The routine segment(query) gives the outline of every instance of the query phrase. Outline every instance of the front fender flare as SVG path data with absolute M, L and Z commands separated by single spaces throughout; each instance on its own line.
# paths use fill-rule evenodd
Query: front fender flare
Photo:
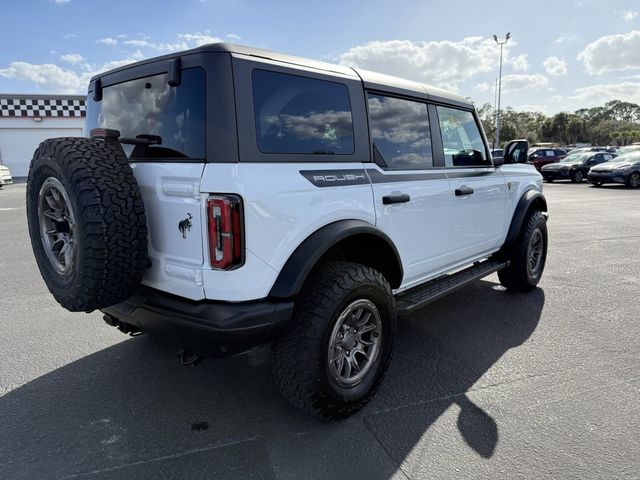
M 518 237 L 527 214 L 532 208 L 538 209 L 542 212 L 547 212 L 547 203 L 543 194 L 537 190 L 529 189 L 521 196 L 514 213 L 511 222 L 505 241 L 501 250 L 504 251 L 511 247 Z

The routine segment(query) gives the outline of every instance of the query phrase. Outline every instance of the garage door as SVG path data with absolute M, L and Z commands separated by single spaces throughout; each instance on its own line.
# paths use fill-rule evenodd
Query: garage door
M 40 142 L 48 138 L 70 136 L 82 136 L 83 132 L 81 128 L 60 128 L 56 129 L 40 128 L 0 128 L 0 156 L 1 162 L 9 168 L 13 177 L 26 177 L 28 174 L 29 165 L 35 150 Z

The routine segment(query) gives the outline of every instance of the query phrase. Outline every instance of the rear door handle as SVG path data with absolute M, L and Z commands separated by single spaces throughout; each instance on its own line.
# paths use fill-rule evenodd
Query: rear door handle
M 455 195 L 458 196 L 463 196 L 470 195 L 474 193 L 474 189 L 470 187 L 462 186 L 462 187 L 455 189 Z
M 399 203 L 405 203 L 410 201 L 410 196 L 407 194 L 396 194 L 392 195 L 382 196 L 383 204 L 385 205 Z

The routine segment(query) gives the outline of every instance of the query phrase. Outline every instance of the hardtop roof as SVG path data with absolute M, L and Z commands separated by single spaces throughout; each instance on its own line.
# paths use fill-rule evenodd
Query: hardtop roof
M 455 93 L 425 84 L 389 75 L 372 72 L 363 69 L 344 66 L 286 54 L 250 47 L 220 42 L 216 43 L 206 44 L 196 48 L 156 57 L 129 64 L 98 74 L 91 78 L 91 82 L 106 75 L 162 60 L 170 59 L 193 54 L 214 52 L 236 54 L 271 60 L 324 71 L 361 79 L 367 88 L 386 90 L 397 93 L 429 99 L 439 100 L 472 107 L 472 102 L 465 98 Z

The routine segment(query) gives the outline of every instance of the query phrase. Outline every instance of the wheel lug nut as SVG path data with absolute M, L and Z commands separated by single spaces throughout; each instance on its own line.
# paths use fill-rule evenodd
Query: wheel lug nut
M 376 332 L 372 332 L 374 333 L 372 334 L 374 338 L 376 338 L 380 335 Z
M 347 357 L 348 356 L 350 355 L 350 351 L 348 349 L 346 352 Z

